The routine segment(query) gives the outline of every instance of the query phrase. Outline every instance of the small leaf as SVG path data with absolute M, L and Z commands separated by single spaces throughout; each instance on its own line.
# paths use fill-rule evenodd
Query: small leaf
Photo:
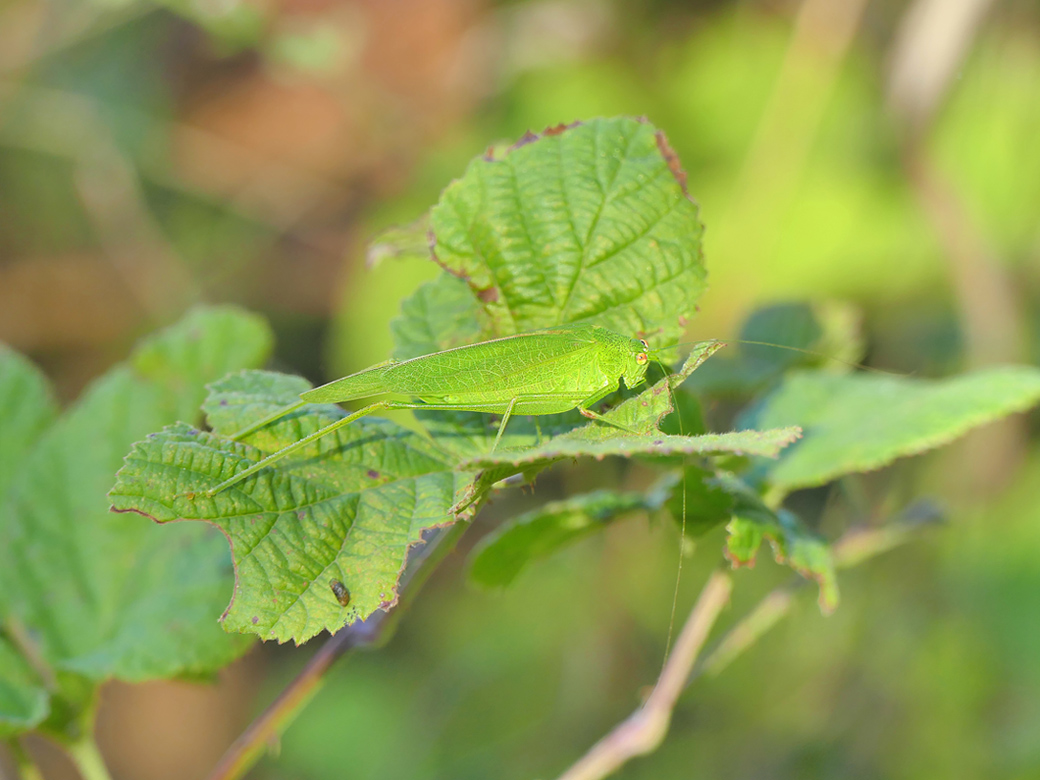
M 678 485 L 679 489 L 673 492 L 668 499 L 667 506 L 675 521 L 685 527 L 685 533 L 694 537 L 702 536 L 716 526 L 730 519 L 736 506 L 736 499 L 725 481 L 708 469 L 693 465 L 686 465 Z
M 410 548 L 422 540 L 423 531 L 455 522 L 451 509 L 457 490 L 473 476 L 454 472 L 454 464 L 433 441 L 387 421 L 370 418 L 360 419 L 295 454 L 210 498 L 201 493 L 263 457 L 346 415 L 337 406 L 315 405 L 274 422 L 238 443 L 220 435 L 234 432 L 296 400 L 310 386 L 301 378 L 255 371 L 237 374 L 213 384 L 205 407 L 215 434 L 203 433 L 180 423 L 135 444 L 110 494 L 115 509 L 142 513 L 162 523 L 180 519 L 209 521 L 220 528 L 230 541 L 236 568 L 235 594 L 223 617 L 225 630 L 256 633 L 263 638 L 302 643 L 323 630 L 332 631 L 397 603 L 397 584 Z M 331 581 L 339 580 L 350 594 L 349 605 L 343 608 L 331 589 Z
M 738 508 L 727 526 L 726 556 L 734 566 L 753 565 L 763 538 L 769 539 L 776 562 L 787 565 L 804 577 L 816 581 L 819 587 L 819 606 L 824 613 L 831 613 L 838 606 L 839 594 L 834 563 L 829 545 L 806 529 L 794 515 L 785 509 L 775 513 L 753 500 Z
M 844 474 L 880 468 L 901 457 L 920 453 L 950 442 L 971 429 L 1007 415 L 1029 409 L 1040 400 L 1040 369 L 1028 366 L 1011 366 L 986 369 L 944 380 L 927 380 L 860 374 L 842 376 L 802 373 L 791 375 L 754 416 L 754 426 L 801 425 L 805 431 L 805 439 L 768 468 L 767 479 L 773 485 L 788 491 L 823 484 Z
M 614 491 L 601 490 L 545 505 L 511 519 L 483 539 L 471 556 L 471 577 L 474 582 L 486 588 L 500 588 L 508 586 L 530 562 L 551 555 L 564 547 L 601 530 L 608 524 L 633 511 L 659 508 L 665 494 L 661 491 L 646 494 L 635 492 L 621 493 Z
M 706 284 L 700 245 L 702 230 L 696 206 L 685 191 L 685 176 L 662 133 L 644 121 L 618 117 L 551 129 L 540 136 L 527 135 L 502 156 L 486 156 L 473 161 L 462 178 L 449 186 L 430 214 L 437 262 L 468 283 L 490 317 L 491 333 L 502 336 L 570 322 L 591 321 L 620 333 L 652 335 L 664 344 L 676 343 Z

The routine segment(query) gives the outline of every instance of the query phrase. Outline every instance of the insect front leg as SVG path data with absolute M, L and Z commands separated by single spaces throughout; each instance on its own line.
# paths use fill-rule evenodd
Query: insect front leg
M 639 432 L 624 425 L 610 420 L 589 408 L 587 408 L 599 401 L 612 392 L 618 390 L 618 383 L 615 381 L 612 385 L 610 384 L 591 395 L 577 405 L 578 412 L 587 418 L 598 421 L 633 434 L 639 435 Z
M 578 411 L 584 416 L 589 419 L 595 420 L 636 435 L 640 435 L 640 432 L 622 424 L 611 420 L 600 414 L 582 406 L 578 406 Z

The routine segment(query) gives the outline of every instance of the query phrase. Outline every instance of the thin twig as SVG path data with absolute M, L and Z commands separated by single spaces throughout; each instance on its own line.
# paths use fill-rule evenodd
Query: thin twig
M 714 647 L 704 656 L 703 660 L 691 674 L 688 683 L 692 682 L 703 674 L 715 676 L 756 642 L 790 612 L 796 590 L 804 586 L 805 580 L 801 578 L 789 584 L 775 589 L 768 594 L 744 617 L 728 630 Z
M 85 737 L 69 746 L 68 752 L 76 766 L 83 780 L 111 780 L 111 776 L 104 760 L 92 735 L 92 729 L 90 729 Z
M 728 602 L 732 586 L 731 576 L 726 571 L 716 570 L 709 579 L 689 616 L 653 691 L 643 706 L 637 710 L 593 747 L 576 763 L 561 776 L 560 780 L 597 780 L 614 772 L 631 758 L 651 752 L 661 743 L 667 732 L 672 712 L 699 653 L 717 617 Z
M 717 570 L 704 588 L 662 673 L 658 683 L 645 705 L 614 729 L 558 780 L 598 780 L 616 771 L 630 758 L 652 752 L 662 741 L 667 731 L 673 709 L 682 690 L 703 674 L 716 675 L 749 648 L 791 611 L 796 592 L 808 583 L 802 576 L 772 591 L 749 613 L 739 621 L 697 662 L 698 653 L 719 612 L 728 600 L 732 582 L 728 574 Z M 902 518 L 883 527 L 850 530 L 832 546 L 836 568 L 850 568 L 909 540 L 922 528 L 935 522 L 940 516 L 932 505 L 921 501 L 901 513 Z

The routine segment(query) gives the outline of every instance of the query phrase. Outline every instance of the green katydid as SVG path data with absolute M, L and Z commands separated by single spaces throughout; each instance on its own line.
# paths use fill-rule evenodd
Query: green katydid
M 281 409 L 234 434 L 236 441 L 311 403 L 340 403 L 384 394 L 408 397 L 408 401 L 385 400 L 372 403 L 271 454 L 203 493 L 210 497 L 338 429 L 375 412 L 393 409 L 420 409 L 479 412 L 503 415 L 491 450 L 496 449 L 512 415 L 548 415 L 576 409 L 586 417 L 628 431 L 621 425 L 588 408 L 621 387 L 633 388 L 643 382 L 650 360 L 658 360 L 644 339 L 624 336 L 596 324 L 568 324 L 449 349 L 401 361 L 387 361 L 300 394 L 301 401 Z M 816 354 L 796 347 L 768 345 L 795 351 Z M 743 341 L 738 343 L 766 345 L 762 342 Z
M 300 402 L 287 406 L 234 434 L 237 440 L 311 403 L 338 403 L 385 394 L 409 397 L 409 401 L 386 400 L 374 402 L 268 456 L 203 493 L 210 497 L 340 428 L 375 412 L 392 409 L 427 409 L 480 412 L 503 415 L 492 448 L 497 447 L 512 415 L 552 415 L 577 408 L 583 416 L 622 428 L 589 408 L 624 384 L 631 389 L 643 381 L 652 356 L 647 341 L 618 334 L 603 327 L 586 323 L 565 325 L 454 348 L 402 361 L 388 361 L 300 394 Z

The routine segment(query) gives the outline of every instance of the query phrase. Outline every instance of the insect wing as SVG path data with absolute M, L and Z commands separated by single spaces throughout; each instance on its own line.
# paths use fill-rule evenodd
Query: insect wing
M 600 343 L 583 329 L 566 329 L 558 331 L 543 331 L 504 338 L 449 350 L 396 364 L 387 371 L 385 379 L 389 389 L 394 392 L 431 400 L 507 400 L 519 392 L 560 392 L 581 384 L 579 376 L 590 364 L 590 359 L 600 347 Z
M 309 403 L 337 403 L 376 395 L 387 392 L 385 377 L 387 372 L 395 365 L 392 361 L 387 361 L 364 370 L 305 392 L 300 395 L 301 399 Z

